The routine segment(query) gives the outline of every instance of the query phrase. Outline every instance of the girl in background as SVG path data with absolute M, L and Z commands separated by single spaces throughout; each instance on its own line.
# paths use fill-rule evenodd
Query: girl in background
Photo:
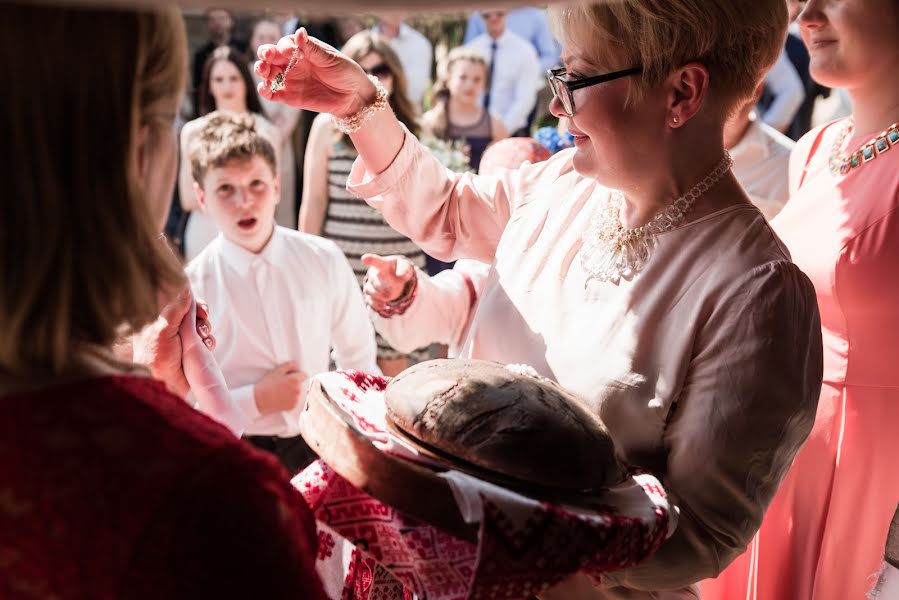
M 278 130 L 266 117 L 249 71 L 246 65 L 244 56 L 229 46 L 221 46 L 212 53 L 204 66 L 198 98 L 198 110 L 200 117 L 185 124 L 180 134 L 180 150 L 181 162 L 178 181 L 179 196 L 183 209 L 191 212 L 185 232 L 185 258 L 189 261 L 201 252 L 218 233 L 218 229 L 209 217 L 200 211 L 193 189 L 190 161 L 186 159 L 191 141 L 203 127 L 208 114 L 219 109 L 237 113 L 252 113 L 256 121 L 257 130 L 275 147 L 279 173 L 282 169 L 283 161 L 280 152 L 282 137 Z M 282 189 L 282 203 L 284 200 L 284 190 Z
M 422 116 L 422 134 L 445 140 L 463 140 L 469 149 L 469 162 L 472 169 L 477 173 L 483 153 L 489 144 L 509 135 L 502 121 L 489 113 L 479 100 L 485 89 L 488 76 L 488 65 L 483 55 L 475 49 L 462 46 L 452 50 L 439 70 L 440 74 L 434 90 L 435 106 Z

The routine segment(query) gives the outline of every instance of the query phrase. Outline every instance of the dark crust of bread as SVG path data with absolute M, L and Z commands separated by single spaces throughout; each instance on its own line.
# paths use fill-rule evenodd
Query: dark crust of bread
M 579 493 L 605 489 L 622 481 L 623 471 L 615 456 L 614 444 L 602 422 L 575 396 L 548 379 L 519 374 L 500 364 L 481 360 L 445 359 L 425 362 L 411 367 L 392 380 L 387 387 L 385 398 L 388 416 L 401 431 L 428 446 L 489 471 L 541 486 Z

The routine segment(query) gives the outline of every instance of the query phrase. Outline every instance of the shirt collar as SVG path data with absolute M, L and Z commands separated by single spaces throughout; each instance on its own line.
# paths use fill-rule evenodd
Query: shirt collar
M 489 34 L 486 34 L 488 42 L 488 44 L 492 44 L 494 41 L 499 45 L 503 43 L 508 38 L 510 33 L 508 27 L 507 27 L 499 37 L 494 40 Z
M 284 246 L 283 233 L 278 226 L 275 226 L 270 240 L 258 254 L 249 251 L 228 239 L 220 232 L 215 243 L 219 244 L 222 255 L 226 262 L 242 276 L 246 276 L 253 266 L 262 262 L 274 266 L 280 263 L 283 256 Z
M 401 23 L 399 27 L 397 35 L 393 40 L 398 40 L 405 39 L 409 33 L 412 28 L 405 23 Z M 379 25 L 375 24 L 372 28 L 373 33 L 381 33 Z

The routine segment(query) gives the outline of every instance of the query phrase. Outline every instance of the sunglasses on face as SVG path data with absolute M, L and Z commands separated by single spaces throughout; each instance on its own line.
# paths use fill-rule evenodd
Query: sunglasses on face
M 482 13 L 482 18 L 486 20 L 488 19 L 497 18 L 501 17 L 505 15 L 505 13 L 500 11 L 491 11 Z
M 390 68 L 384 63 L 379 64 L 375 65 L 370 68 L 365 70 L 367 74 L 371 75 L 380 79 L 387 77 L 392 75 Z
M 567 68 L 551 69 L 547 71 L 547 77 L 554 96 L 559 99 L 563 109 L 568 117 L 573 117 L 575 108 L 573 97 L 573 91 L 642 72 L 642 67 L 635 67 L 593 77 L 571 79 L 567 72 Z

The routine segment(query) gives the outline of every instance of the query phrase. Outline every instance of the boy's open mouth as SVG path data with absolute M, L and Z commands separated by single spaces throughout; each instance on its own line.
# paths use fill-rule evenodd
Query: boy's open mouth
M 251 229 L 256 225 L 257 219 L 255 218 L 248 218 L 238 221 L 238 226 L 242 229 L 246 230 Z

